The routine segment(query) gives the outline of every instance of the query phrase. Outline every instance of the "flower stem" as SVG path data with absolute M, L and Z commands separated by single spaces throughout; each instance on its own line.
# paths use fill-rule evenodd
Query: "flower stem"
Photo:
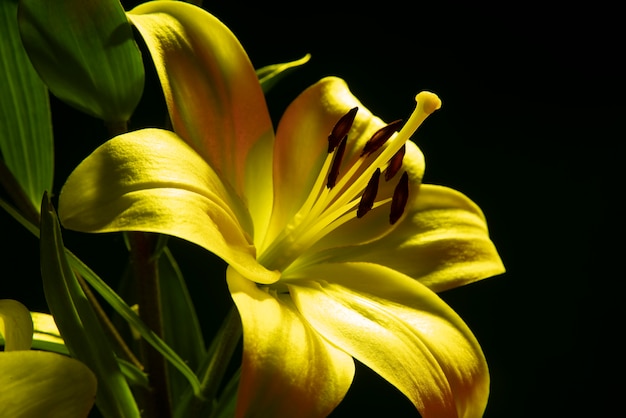
M 157 263 L 158 259 L 153 256 L 154 245 L 158 236 L 142 232 L 130 232 L 128 236 L 130 248 L 132 268 L 136 282 L 140 317 L 159 337 L 163 337 L 162 311 L 160 303 L 160 292 Z M 151 391 L 145 395 L 145 403 L 146 417 L 171 417 L 171 405 L 169 393 L 166 362 L 163 356 L 150 345 L 143 343 L 141 348 L 144 367 L 149 376 Z
M 9 169 L 0 157 L 0 183 L 8 194 L 14 204 L 23 216 L 35 225 L 39 225 L 40 218 L 39 213 L 30 200 L 11 171 Z

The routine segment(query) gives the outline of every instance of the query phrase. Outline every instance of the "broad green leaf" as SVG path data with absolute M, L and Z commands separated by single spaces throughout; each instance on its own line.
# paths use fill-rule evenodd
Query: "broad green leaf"
M 41 266 L 44 291 L 48 305 L 64 340 L 72 356 L 84 362 L 94 373 L 98 379 L 97 406 L 106 418 L 123 417 L 140 417 L 140 413 L 132 393 L 119 366 L 113 350 L 90 303 L 77 280 L 67 259 L 60 228 L 55 212 L 46 193 L 42 203 L 42 215 L 40 245 L 41 253 Z
M 192 300 L 181 272 L 170 250 L 166 246 L 162 251 L 158 264 L 159 272 L 159 281 L 161 300 L 164 340 L 193 370 L 197 369 L 206 351 L 201 329 Z M 170 384 L 171 398 L 177 401 L 190 385 L 181 374 L 170 373 Z
M 311 54 L 307 54 L 300 59 L 289 62 L 269 65 L 256 70 L 256 73 L 264 93 L 266 93 L 284 76 L 298 67 L 303 65 L 309 61 L 311 57 Z
M 128 121 L 142 95 L 144 83 L 144 69 L 140 51 L 134 40 L 132 31 L 119 0 L 66 0 L 60 1 L 38 0 L 21 0 L 18 13 L 19 27 L 26 50 L 34 66 L 53 94 L 73 107 L 110 123 L 124 123 Z
M 18 190 L 12 191 L 13 197 L 18 193 L 24 196 L 23 202 L 16 202 L 23 213 L 38 213 L 42 192 L 52 190 L 54 165 L 53 140 L 48 91 L 31 64 L 21 43 L 17 22 L 18 0 L 1 0 L 0 5 L 0 75 L 0 153 L 5 165 L 19 185 Z M 10 181 L 5 172 L 3 182 L 7 188 L 6 181 Z

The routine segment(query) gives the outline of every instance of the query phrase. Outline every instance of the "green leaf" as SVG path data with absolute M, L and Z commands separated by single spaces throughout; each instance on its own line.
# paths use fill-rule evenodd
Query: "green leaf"
M 158 264 L 159 272 L 159 283 L 161 299 L 162 317 L 164 340 L 193 370 L 197 370 L 206 351 L 202 333 L 193 302 L 189 293 L 183 276 L 170 250 L 166 246 L 162 251 Z M 171 399 L 178 400 L 189 386 L 188 382 L 179 374 L 170 373 L 170 383 Z
M 48 91 L 31 64 L 21 42 L 17 22 L 17 0 L 1 0 L 0 5 L 0 97 L 0 151 L 3 161 L 21 189 L 13 192 L 24 194 L 24 207 L 16 201 L 23 213 L 38 213 L 42 194 L 47 190 L 52 191 L 54 164 L 53 139 Z M 3 180 L 8 180 L 5 172 Z M 5 182 L 5 187 L 10 188 Z
M 141 320 L 137 313 L 132 310 L 116 292 L 112 289 L 98 276 L 94 272 L 72 253 L 66 250 L 69 262 L 74 270 L 75 269 L 94 289 L 134 330 L 140 334 L 142 338 L 163 355 L 167 361 L 171 363 L 177 370 L 185 376 L 191 386 L 193 392 L 196 396 L 201 397 L 201 393 L 200 382 L 195 374 L 182 358 Z
M 144 69 L 140 51 L 134 40 L 132 30 L 119 0 L 66 0 L 60 1 L 38 0 L 21 0 L 18 13 L 19 27 L 26 50 L 34 66 L 53 94 L 73 107 L 110 123 L 124 123 L 128 121 L 138 103 L 143 91 L 144 81 Z
M 307 54 L 300 59 L 289 62 L 269 65 L 256 70 L 256 73 L 264 93 L 266 93 L 283 77 L 298 67 L 303 65 L 309 61 L 311 57 L 311 54 Z
M 96 375 L 98 383 L 96 404 L 105 417 L 140 417 L 140 413 L 128 384 L 119 366 L 112 348 L 91 305 L 73 272 L 67 259 L 56 214 L 46 194 L 43 199 L 40 243 L 42 279 L 47 303 L 64 340 L 72 356 L 84 362 Z
M 235 412 L 239 385 L 241 372 L 239 368 L 224 388 L 213 412 L 211 418 L 229 418 L 235 416 Z
M 35 312 L 31 312 L 34 327 L 34 331 L 32 348 L 34 349 L 53 352 L 66 355 L 70 354 L 62 338 L 52 315 L 44 313 Z M 127 380 L 131 385 L 143 387 L 147 389 L 149 386 L 147 375 L 133 364 L 122 359 L 118 358 L 117 360 L 121 370 Z M 0 344 L 2 344 L 1 335 L 0 337 Z
M 183 359 L 148 327 L 145 324 L 140 318 L 124 301 L 118 294 L 75 255 L 66 249 L 66 253 L 67 259 L 73 269 L 81 275 L 94 289 L 114 310 L 119 315 L 152 346 L 164 356 L 166 360 L 172 364 L 189 382 L 195 396 L 202 398 L 200 383 L 196 375 Z M 39 238 L 39 231 L 37 227 L 27 220 L 7 203 L 0 199 L 0 207 L 13 217 L 30 232 Z

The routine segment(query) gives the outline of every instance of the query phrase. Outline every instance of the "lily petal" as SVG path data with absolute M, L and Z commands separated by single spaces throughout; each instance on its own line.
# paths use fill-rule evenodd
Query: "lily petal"
M 162 85 L 174 130 L 187 142 L 242 196 L 252 195 L 248 204 L 253 205 L 260 201 L 260 208 L 251 207 L 252 216 L 268 216 L 269 210 L 264 210 L 266 203 L 271 197 L 271 164 L 262 165 L 250 163 L 249 159 L 256 159 L 260 148 L 269 147 L 270 157 L 273 138 L 273 128 L 262 90 L 254 69 L 240 43 L 230 30 L 217 19 L 202 9 L 184 2 L 172 1 L 155 1 L 141 4 L 128 13 L 128 17 L 140 32 L 149 49 Z M 268 220 L 255 220 L 255 225 L 264 225 Z M 260 193 L 266 193 L 270 198 L 258 199 Z M 245 172 L 249 165 L 254 172 Z M 267 158 L 265 150 L 261 158 Z
M 503 273 L 505 269 L 493 242 L 490 240 L 484 215 L 478 206 L 463 194 L 447 187 L 423 184 L 404 218 L 391 233 L 378 240 L 361 245 L 330 248 L 311 256 L 306 263 L 325 262 L 358 261 L 375 263 L 386 266 L 412 277 L 433 291 L 438 292 L 457 287 Z
M 346 394 L 354 375 L 354 361 L 350 356 L 335 347 L 316 333 L 297 312 L 289 298 L 269 293 L 230 268 L 227 271 L 228 285 L 242 319 L 244 338 L 242 372 L 238 396 L 236 417 L 313 417 L 325 417 L 336 407 Z
M 197 244 L 214 253 L 239 270 L 260 283 L 271 283 L 279 279 L 278 273 L 269 271 L 257 263 L 250 235 L 251 223 L 244 205 L 203 159 L 174 133 L 157 129 L 145 129 L 118 136 L 102 145 L 81 163 L 69 177 L 61 192 L 59 200 L 59 217 L 66 228 L 87 232 L 142 231 L 173 235 Z
M 96 379 L 93 373 L 83 364 L 77 360 L 55 353 L 40 351 L 12 351 L 0 353 L 0 388 L 0 416 L 4 417 L 27 418 L 42 417 L 57 418 L 82 418 L 87 416 L 95 400 L 96 388 Z
M 480 347 L 472 333 L 455 312 L 434 293 L 409 277 L 382 266 L 364 263 L 318 265 L 303 273 L 303 278 L 288 287 L 298 309 L 315 329 L 324 337 L 369 367 L 395 386 L 413 402 L 423 417 L 481 417 L 487 402 L 489 390 L 489 376 L 486 362 Z M 304 276 L 315 280 L 306 281 Z M 325 280 L 332 277 L 332 283 Z
M 0 302 L 0 335 L 3 336 L 5 343 L 5 351 L 24 350 L 30 350 L 33 338 L 33 321 L 29 310 L 21 303 L 15 300 L 9 299 L 2 299 Z
M 359 108 L 354 122 L 348 136 L 348 145 L 344 159 L 344 165 L 357 158 L 366 142 L 384 123 L 373 115 L 352 94 L 344 80 L 334 77 L 326 77 L 306 89 L 288 106 L 281 119 L 277 129 L 274 156 L 274 207 L 270 229 L 265 242 L 271 241 L 284 227 L 286 222 L 292 218 L 307 198 L 318 176 L 328 154 L 328 136 L 336 122 L 353 107 Z

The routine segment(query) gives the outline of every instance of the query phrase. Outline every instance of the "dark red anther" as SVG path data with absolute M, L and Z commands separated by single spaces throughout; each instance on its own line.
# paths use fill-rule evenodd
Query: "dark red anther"
M 332 152 L 339 145 L 342 140 L 348 133 L 351 128 L 358 110 L 358 106 L 351 109 L 337 121 L 328 137 L 328 153 Z
M 409 194 L 409 187 L 408 182 L 409 180 L 407 172 L 404 172 L 394 191 L 391 203 L 391 208 L 389 218 L 390 224 L 392 225 L 396 223 L 402 215 L 405 209 L 408 200 Z
M 339 173 L 340 166 L 345 152 L 347 140 L 347 134 L 339 143 L 339 145 L 333 157 L 332 164 L 328 174 L 327 183 L 326 185 L 329 189 L 335 186 Z
M 378 189 L 380 174 L 381 173 L 378 167 L 370 179 L 361 197 L 357 211 L 357 218 L 361 218 L 372 209 L 377 193 Z
M 370 155 L 381 147 L 398 129 L 402 122 L 401 120 L 397 120 L 385 126 L 376 131 L 368 141 L 365 145 L 361 153 L 361 157 L 366 154 Z
M 395 176 L 402 166 L 403 158 L 405 154 L 406 150 L 406 145 L 403 145 L 390 160 L 387 168 L 385 171 L 385 180 L 388 181 Z

